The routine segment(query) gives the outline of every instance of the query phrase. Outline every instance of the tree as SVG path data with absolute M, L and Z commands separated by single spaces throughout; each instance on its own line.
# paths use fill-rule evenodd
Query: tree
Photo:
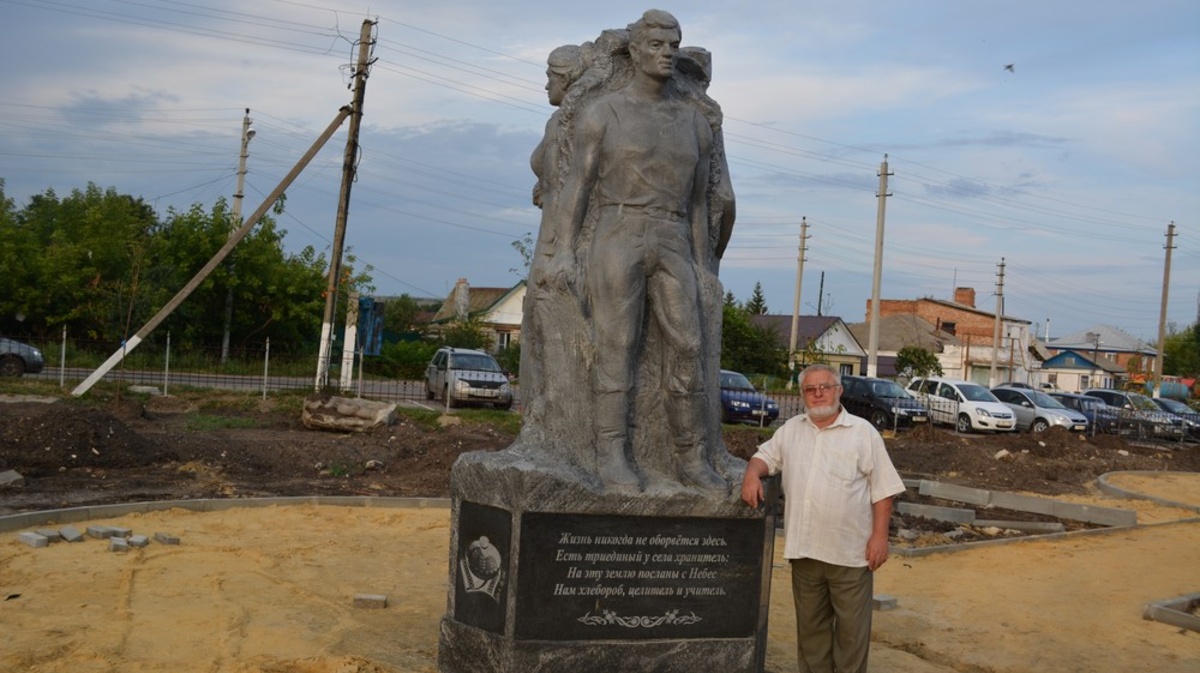
M 766 304 L 761 282 L 756 282 L 751 298 L 745 304 L 744 309 L 749 313 L 753 315 L 763 315 L 768 313 L 768 308 Z
M 85 190 L 73 190 L 69 196 L 60 200 L 53 190 L 31 197 L 28 206 L 14 213 L 8 200 L 1 197 L 0 234 L 5 241 L 4 270 L 0 284 L 0 313 L 6 321 L 25 316 L 24 331 L 43 336 L 59 326 L 66 326 L 72 335 L 115 342 L 128 333 L 130 323 L 144 317 L 148 308 L 144 289 L 149 268 L 155 264 L 151 242 L 158 231 L 158 219 L 152 208 L 140 199 L 89 183 Z
M 745 310 L 726 304 L 723 309 L 721 367 L 745 373 L 779 375 L 785 370 L 787 359 L 786 349 L 779 346 L 777 335 L 772 331 L 755 325 L 751 322 L 749 314 Z
M 521 238 L 511 241 L 510 244 L 522 257 L 523 269 L 510 268 L 510 272 L 515 274 L 522 278 L 527 278 L 532 263 L 535 247 L 535 243 L 530 232 L 526 232 Z
M 942 367 L 935 353 L 918 346 L 906 346 L 897 353 L 895 367 L 899 377 L 910 380 L 917 378 L 926 378 L 932 376 L 940 376 L 944 374 Z
M 492 343 L 492 339 L 485 326 L 478 318 L 470 317 L 465 320 L 452 320 L 441 333 L 442 344 L 446 346 L 483 350 L 490 350 Z
M 274 219 L 264 216 L 230 255 L 163 324 L 180 343 L 192 347 L 214 347 L 220 344 L 225 325 L 211 316 L 223 316 L 227 293 L 234 295 L 231 334 L 234 344 L 260 343 L 271 337 L 273 349 L 296 352 L 305 350 L 316 340 L 323 315 L 328 261 L 309 246 L 295 255 L 283 252 L 284 231 L 277 229 Z M 230 214 L 221 198 L 208 213 L 197 203 L 185 212 L 170 211 L 156 246 L 161 272 L 156 279 L 164 294 L 156 309 L 194 276 L 226 242 L 231 226 Z M 361 282 L 361 275 L 353 271 L 354 256 L 347 254 L 347 263 L 343 265 L 339 307 L 345 310 L 345 295 Z
M 1173 325 L 1169 325 L 1169 331 L 1164 340 L 1163 357 L 1163 373 L 1168 375 L 1187 376 L 1193 376 L 1200 375 L 1200 321 L 1180 330 Z

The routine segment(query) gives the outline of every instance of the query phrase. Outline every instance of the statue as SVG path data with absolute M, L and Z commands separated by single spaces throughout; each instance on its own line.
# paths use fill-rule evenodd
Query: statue
M 540 670 L 654 670 L 677 673 L 760 669 L 765 657 L 766 613 L 759 603 L 768 591 L 775 533 L 774 508 L 747 509 L 729 489 L 740 482 L 746 465 L 727 451 L 722 441 L 718 387 L 723 290 L 716 274 L 734 221 L 734 204 L 723 147 L 720 108 L 706 93 L 712 70 L 707 50 L 680 46 L 680 26 L 671 14 L 653 9 L 625 29 L 604 30 L 594 41 L 556 48 L 549 56 L 546 91 L 555 111 L 530 162 L 537 179 L 532 202 L 543 209 L 523 307 L 521 372 L 522 430 L 504 451 L 463 453 L 451 473 L 451 590 L 439 640 L 439 672 L 474 673 L 483 661 L 500 673 Z M 704 578 L 683 577 L 673 554 L 661 555 L 665 538 L 705 550 Z M 603 570 L 623 578 L 600 582 L 589 573 Z
M 705 94 L 711 70 L 707 51 L 695 48 L 680 49 L 681 29 L 670 13 L 651 10 L 624 31 L 606 30 L 595 42 L 559 47 L 549 57 L 547 92 L 551 103 L 558 106 L 530 163 L 537 177 L 533 202 L 544 209 L 526 298 L 521 380 L 527 406 L 525 427 L 517 444 L 559 452 L 610 490 L 638 492 L 662 476 L 688 487 L 723 493 L 728 490 L 716 400 L 722 291 L 715 273 L 733 224 L 733 197 L 724 156 L 719 106 Z

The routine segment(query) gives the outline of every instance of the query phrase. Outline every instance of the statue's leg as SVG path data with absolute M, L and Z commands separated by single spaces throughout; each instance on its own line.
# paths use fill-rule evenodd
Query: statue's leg
M 595 336 L 595 416 L 597 469 L 604 482 L 622 488 L 641 487 L 641 479 L 632 466 L 628 456 L 630 420 L 635 357 L 641 335 L 641 326 L 645 300 L 645 286 L 643 266 L 638 253 L 642 240 L 614 222 L 601 222 L 597 229 L 588 262 L 587 289 L 592 308 L 593 332 Z
M 707 490 L 728 491 L 728 483 L 718 475 L 709 461 L 707 427 L 704 416 L 706 397 L 702 369 L 703 341 L 699 289 L 689 241 L 683 224 L 662 222 L 659 226 L 657 262 L 647 288 L 654 318 L 664 336 L 664 375 L 667 415 L 673 437 L 677 475 L 682 483 Z

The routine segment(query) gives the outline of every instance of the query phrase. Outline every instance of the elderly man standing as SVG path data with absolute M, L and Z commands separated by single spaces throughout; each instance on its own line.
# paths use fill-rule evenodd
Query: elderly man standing
M 836 371 L 825 365 L 811 365 L 800 375 L 800 385 L 807 413 L 789 419 L 750 459 L 742 484 L 742 500 L 755 508 L 764 501 L 762 477 L 782 472 L 782 488 L 785 495 L 785 558 L 790 559 L 796 615 L 799 670 L 803 673 L 866 673 L 872 618 L 873 572 L 887 560 L 889 523 L 893 498 L 905 488 L 887 453 L 882 438 L 870 423 L 845 411 L 840 405 L 841 383 Z

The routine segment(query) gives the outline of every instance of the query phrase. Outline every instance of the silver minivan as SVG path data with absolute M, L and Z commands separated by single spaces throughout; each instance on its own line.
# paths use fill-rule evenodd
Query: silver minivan
M 953 425 L 959 432 L 984 431 L 1012 432 L 1016 430 L 1015 414 L 1008 406 L 1000 402 L 986 387 L 969 381 L 934 377 L 926 379 L 916 378 L 906 388 L 925 404 L 934 423 Z
M 427 367 L 425 384 L 426 398 L 432 400 L 441 397 L 450 409 L 467 404 L 485 403 L 502 410 L 511 408 L 513 401 L 513 393 L 507 376 L 493 357 L 484 351 L 470 349 L 443 347 L 438 350 Z

